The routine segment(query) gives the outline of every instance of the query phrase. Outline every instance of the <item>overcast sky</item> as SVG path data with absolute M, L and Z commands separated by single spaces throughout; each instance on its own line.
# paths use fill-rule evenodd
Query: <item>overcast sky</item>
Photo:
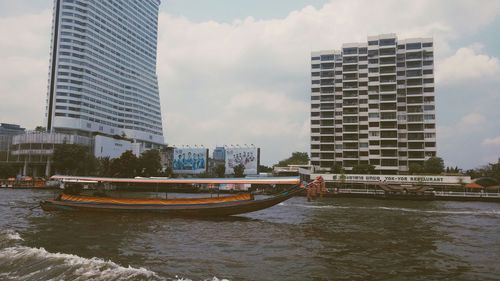
M 446 165 L 470 168 L 496 161 L 500 156 L 500 1 L 422 0 L 417 1 L 387 0 L 372 1 L 340 0 L 169 0 L 163 0 L 159 19 L 158 72 L 164 127 L 167 142 L 174 145 L 195 144 L 212 148 L 217 144 L 253 144 L 260 147 L 263 164 L 272 164 L 296 151 L 309 151 L 310 51 L 326 49 L 339 49 L 344 42 L 363 42 L 369 34 L 395 33 L 402 39 L 413 37 L 434 37 L 435 54 L 438 155 L 444 158 Z M 47 87 L 52 0 L 0 0 L 0 122 L 17 123 L 29 129 L 42 125 Z

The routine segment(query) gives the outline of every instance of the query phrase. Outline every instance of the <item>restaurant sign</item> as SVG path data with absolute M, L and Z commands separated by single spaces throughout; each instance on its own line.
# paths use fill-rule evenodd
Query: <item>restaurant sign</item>
M 376 182 L 385 183 L 403 183 L 413 184 L 417 183 L 432 184 L 466 184 L 471 182 L 471 178 L 468 176 L 448 176 L 406 175 L 376 175 L 340 174 L 311 174 L 311 180 L 318 176 L 322 176 L 326 181 L 342 182 L 351 183 L 372 183 Z

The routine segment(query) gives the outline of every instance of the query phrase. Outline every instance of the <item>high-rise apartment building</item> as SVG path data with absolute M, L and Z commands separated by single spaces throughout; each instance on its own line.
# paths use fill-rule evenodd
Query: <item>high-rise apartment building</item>
M 422 164 L 428 158 L 436 155 L 436 142 L 433 38 L 419 38 L 400 40 L 393 34 L 368 37 L 368 42 L 342 44 L 342 50 L 334 50 L 313 52 L 311 56 L 311 164 L 316 168 L 325 169 L 339 167 L 349 170 L 356 165 L 365 164 L 374 165 L 377 172 L 384 174 L 405 174 L 413 164 Z
M 96 0 L 54 0 L 54 10 L 48 90 L 46 111 L 47 129 L 52 132 L 67 133 L 88 136 L 98 132 L 105 135 L 125 135 L 129 138 L 145 144 L 146 149 L 164 143 L 158 85 L 156 71 L 158 15 L 160 0 L 135 1 L 131 0 L 100 1 Z

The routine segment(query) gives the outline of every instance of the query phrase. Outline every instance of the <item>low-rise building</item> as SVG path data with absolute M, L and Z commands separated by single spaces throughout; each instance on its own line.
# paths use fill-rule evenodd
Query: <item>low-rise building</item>
M 214 150 L 213 153 L 212 157 L 214 160 L 221 161 L 225 161 L 225 149 L 226 148 L 217 146 Z
M 0 123 L 0 162 L 5 162 L 9 161 L 10 153 L 10 148 L 12 144 L 12 140 L 15 135 L 23 134 L 25 132 L 25 128 L 20 127 L 20 125 L 4 123 Z
M 36 132 L 32 131 L 27 133 L 14 136 L 12 142 L 9 162 L 15 165 L 19 165 L 21 169 L 19 174 L 24 175 L 40 176 L 43 175 L 47 176 L 51 174 L 51 159 L 55 149 L 58 145 L 67 144 L 76 144 L 88 146 L 90 150 L 93 143 L 93 138 L 75 135 L 56 133 Z

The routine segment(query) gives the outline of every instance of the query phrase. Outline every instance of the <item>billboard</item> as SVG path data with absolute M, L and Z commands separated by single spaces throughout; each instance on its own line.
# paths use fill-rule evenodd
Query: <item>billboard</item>
M 260 148 L 226 148 L 225 167 L 226 167 L 225 174 L 234 174 L 234 167 L 241 164 L 245 167 L 245 172 L 244 170 L 245 175 L 254 175 L 258 174 L 258 166 L 260 162 Z
M 140 154 L 140 148 L 138 143 L 132 143 L 131 141 L 115 139 L 113 138 L 100 135 L 96 135 L 94 139 L 94 156 L 97 158 L 108 157 L 111 159 L 119 158 L 124 152 L 129 150 L 133 152 L 134 155 L 139 156 Z
M 204 148 L 175 148 L 173 154 L 173 172 L 180 174 L 199 174 L 203 173 L 207 171 L 207 163 L 208 149 Z

